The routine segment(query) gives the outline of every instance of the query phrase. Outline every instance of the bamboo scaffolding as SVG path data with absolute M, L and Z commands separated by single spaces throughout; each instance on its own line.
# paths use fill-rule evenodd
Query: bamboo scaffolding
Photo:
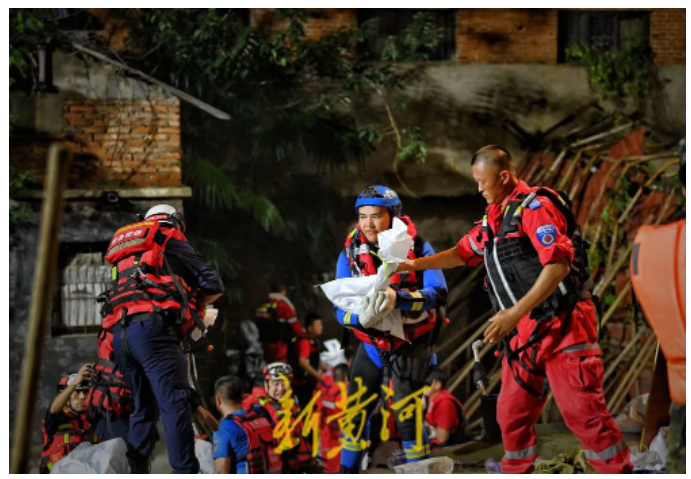
M 472 335 L 460 346 L 444 360 L 440 367 L 445 368 L 457 357 L 472 344 L 472 342 L 480 336 L 483 332 L 486 326 L 482 326 Z
M 608 403 L 609 411 L 618 411 L 626 397 L 626 394 L 632 386 L 634 381 L 637 381 L 643 369 L 648 366 L 657 347 L 656 341 L 652 341 L 648 346 L 636 359 L 621 382 Z
M 623 213 L 621 215 L 618 221 L 619 224 L 626 220 L 631 210 L 638 200 L 642 195 L 645 188 L 649 188 L 655 180 L 659 176 L 667 169 L 671 166 L 680 162 L 677 158 L 672 160 L 668 160 L 659 167 L 656 170 L 653 174 L 638 190 Z
M 456 377 L 452 379 L 448 388 L 447 389 L 452 393 L 458 386 L 468 375 L 472 370 L 474 362 L 469 362 L 459 373 Z M 496 345 L 492 343 L 487 343 L 484 347 L 479 354 L 480 359 L 486 355 L 490 350 L 496 347 Z
M 489 318 L 491 311 L 489 311 L 474 320 L 471 324 L 465 327 L 460 331 L 455 334 L 447 340 L 442 344 L 435 348 L 435 352 L 439 352 L 454 344 L 458 339 L 464 335 L 470 330 L 476 327 L 483 321 Z
M 580 140 L 570 144 L 569 147 L 576 148 L 587 144 L 616 134 L 629 129 L 634 126 L 633 122 L 617 127 L 602 133 L 599 133 L 590 137 Z
M 466 417 L 468 418 L 472 417 L 474 413 L 478 410 L 481 404 L 481 391 L 478 389 L 469 397 L 465 404 L 466 410 Z M 490 378 L 490 381 L 486 389 L 486 390 L 489 395 L 501 380 L 502 372 L 501 368 L 500 368 L 492 374 Z

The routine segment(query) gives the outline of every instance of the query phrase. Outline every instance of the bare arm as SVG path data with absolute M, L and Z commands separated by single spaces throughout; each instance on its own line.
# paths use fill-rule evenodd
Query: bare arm
M 231 470 L 231 458 L 215 458 L 214 461 L 214 474 L 230 474 Z
M 312 367 L 307 358 L 301 357 L 299 359 L 299 365 L 309 374 L 314 377 L 317 381 L 321 381 L 322 377 L 322 375 L 316 370 Z
M 92 364 L 85 364 L 80 369 L 78 373 L 75 382 L 67 387 L 55 397 L 50 407 L 50 414 L 58 414 L 65 406 L 69 400 L 72 393 L 84 380 L 90 379 L 92 372 Z
M 464 265 L 465 263 L 461 258 L 456 247 L 455 246 L 435 255 L 423 257 L 405 261 L 399 264 L 398 271 L 414 271 L 434 269 L 446 269 Z
M 435 440 L 441 445 L 443 445 L 447 443 L 449 439 L 450 434 L 449 430 L 440 428 L 435 428 Z
M 536 282 L 526 295 L 522 298 L 511 308 L 501 311 L 489 320 L 491 324 L 484 333 L 484 342 L 498 342 L 515 327 L 523 316 L 527 315 L 530 311 L 548 298 L 558 286 L 561 281 L 568 275 L 570 268 L 569 262 L 565 257 L 552 263 L 547 264 L 543 269 Z

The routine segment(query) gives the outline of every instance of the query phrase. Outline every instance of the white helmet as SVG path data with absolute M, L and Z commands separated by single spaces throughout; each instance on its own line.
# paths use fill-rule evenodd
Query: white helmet
M 170 205 L 160 204 L 149 209 L 145 215 L 145 219 L 154 219 L 162 223 L 173 227 L 180 226 L 180 228 L 184 233 L 186 225 L 182 213 L 176 208 Z

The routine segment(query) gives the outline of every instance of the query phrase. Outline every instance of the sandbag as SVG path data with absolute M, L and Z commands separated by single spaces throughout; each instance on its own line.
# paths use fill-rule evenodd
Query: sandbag
M 195 439 L 195 453 L 200 465 L 200 472 L 203 474 L 214 474 L 213 445 L 208 441 L 200 439 Z
M 51 474 L 130 474 L 130 469 L 126 455 L 127 451 L 127 446 L 125 442 L 122 438 L 117 438 L 94 445 L 87 442 L 79 444 L 73 451 L 53 466 Z

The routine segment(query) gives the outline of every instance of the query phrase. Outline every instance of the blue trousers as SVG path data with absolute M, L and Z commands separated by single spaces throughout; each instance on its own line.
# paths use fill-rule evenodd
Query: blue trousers
M 130 420 L 128 438 L 130 452 L 136 460 L 148 460 L 152 455 L 156 438 L 156 423 L 160 414 L 163 423 L 169 457 L 169 463 L 175 473 L 198 473 L 199 466 L 194 447 L 194 432 L 192 424 L 191 396 L 193 392 L 188 380 L 186 357 L 178 339 L 171 328 L 161 315 L 142 321 L 132 321 L 126 329 L 126 342 L 127 354 L 123 346 L 122 321 L 114 327 L 113 347 L 116 361 L 120 367 L 132 391 L 134 410 Z

